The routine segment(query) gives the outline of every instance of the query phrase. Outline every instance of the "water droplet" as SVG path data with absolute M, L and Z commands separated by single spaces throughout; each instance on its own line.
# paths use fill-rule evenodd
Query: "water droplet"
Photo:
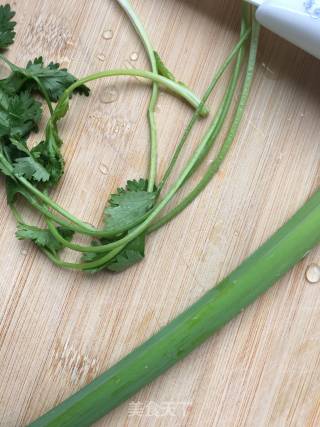
M 99 167 L 100 172 L 104 175 L 107 175 L 108 173 L 108 167 L 103 163 L 101 163 Z
M 147 369 L 150 367 L 147 365 L 145 365 L 144 368 Z
M 118 98 L 118 93 L 117 89 L 113 86 L 107 86 L 107 87 L 103 89 L 100 95 L 100 100 L 101 102 L 106 104 L 115 102 Z
M 105 30 L 103 33 L 102 37 L 106 40 L 109 40 L 113 38 L 113 32 L 110 28 L 109 30 Z
M 101 61 L 105 61 L 106 58 L 104 54 L 100 53 L 102 54 L 100 54 L 96 57 Z
M 314 264 L 310 264 L 307 269 L 305 275 L 307 281 L 312 284 L 315 284 L 320 282 L 320 266 L 316 264 L 312 263 Z
M 22 254 L 20 255 L 26 256 L 28 251 L 26 250 L 28 249 L 21 249 L 20 253 Z
M 138 53 L 137 52 L 133 52 L 130 56 L 130 60 L 133 61 L 137 61 L 139 57 Z

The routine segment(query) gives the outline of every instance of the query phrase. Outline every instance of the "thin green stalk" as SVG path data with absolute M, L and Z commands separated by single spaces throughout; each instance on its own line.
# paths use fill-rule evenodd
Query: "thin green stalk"
M 62 261 L 61 259 L 54 255 L 49 251 L 45 249 L 42 249 L 43 251 L 52 262 L 59 267 L 67 269 L 78 270 L 84 271 L 88 269 L 91 270 L 98 268 L 110 261 L 123 250 L 124 247 L 119 247 L 111 251 L 103 257 L 98 260 L 90 262 L 82 263 L 74 263 Z
M 148 229 L 148 234 L 158 229 L 171 220 L 185 209 L 209 183 L 214 175 L 219 169 L 229 150 L 237 132 L 247 103 L 253 78 L 254 74 L 258 44 L 259 30 L 259 25 L 254 25 L 254 32 L 249 57 L 246 75 L 238 106 L 231 126 L 226 138 L 220 149 L 218 155 L 208 168 L 204 176 L 193 190 L 175 207 L 159 220 L 153 224 Z M 216 134 L 215 131 L 211 136 L 210 131 L 207 135 L 209 144 L 208 145 L 204 144 L 204 149 L 203 154 L 207 154 L 205 152 L 210 144 L 210 138 L 215 138 Z M 199 156 L 200 159 L 203 156 Z
M 176 149 L 168 167 L 159 185 L 159 192 L 161 190 L 169 178 L 176 163 L 183 147 L 189 136 L 192 129 L 199 118 L 201 109 L 202 109 L 211 94 L 222 76 L 236 55 L 241 51 L 244 44 L 248 38 L 251 32 L 251 28 L 245 31 L 244 23 L 242 27 L 241 37 L 239 41 L 230 54 L 224 63 L 213 77 L 211 82 L 208 88 L 202 98 L 199 106 L 193 114 Z M 219 118 L 222 112 L 219 110 L 215 118 Z
M 152 192 L 154 189 L 157 171 L 157 133 L 155 117 L 155 108 L 158 100 L 159 92 L 159 88 L 157 83 L 153 83 L 151 96 L 148 108 L 148 117 L 150 137 L 150 153 L 149 168 L 148 191 Z M 156 74 L 158 73 L 157 64 L 153 48 L 147 33 L 144 28 L 143 25 L 128 0 L 116 0 L 126 13 L 139 36 L 144 46 L 148 56 L 152 72 Z
M 115 69 L 113 70 L 101 71 L 85 77 L 78 80 L 67 88 L 56 106 L 55 111 L 59 111 L 61 107 L 67 101 L 75 89 L 87 83 L 98 79 L 123 76 L 128 76 L 139 77 L 150 80 L 159 84 L 172 92 L 176 95 L 181 97 L 187 101 L 192 107 L 197 108 L 201 102 L 197 96 L 189 89 L 185 86 L 154 73 L 148 71 L 136 69 Z M 204 106 L 201 111 L 201 116 L 208 116 L 208 110 Z
M 196 348 L 265 292 L 286 273 L 314 247 L 320 243 L 320 190 L 275 234 L 226 278 L 208 292 L 194 304 L 143 344 L 93 381 L 59 405 L 29 425 L 29 427 L 88 427 L 147 385 Z
M 68 212 L 56 203 L 48 196 L 33 186 L 28 180 L 23 177 L 18 177 L 17 175 L 16 179 L 34 195 L 47 205 L 59 213 L 70 221 L 78 225 L 83 231 L 84 234 L 88 230 L 95 231 L 95 229 L 86 224 L 85 224 L 73 215 Z
M 50 114 L 52 117 L 54 111 L 48 94 L 45 88 L 40 80 L 37 76 L 31 76 L 27 77 L 30 78 L 34 80 L 37 84 L 39 87 L 42 94 L 45 99 L 46 102 L 49 109 Z

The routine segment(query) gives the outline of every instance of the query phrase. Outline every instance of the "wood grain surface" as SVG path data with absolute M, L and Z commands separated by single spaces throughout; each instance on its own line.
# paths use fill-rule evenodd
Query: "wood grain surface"
M 0 425 L 5 427 L 24 426 L 66 398 L 113 364 L 173 318 L 235 267 L 293 214 L 319 185 L 320 136 L 320 62 L 264 30 L 260 46 L 257 74 L 246 115 L 233 147 L 221 171 L 196 201 L 179 218 L 148 238 L 146 260 L 120 275 L 101 273 L 93 276 L 58 269 L 30 244 L 15 240 L 15 223 L 7 206 L 2 178 L 0 189 L 0 327 Z M 310 285 L 304 278 L 308 264 L 320 261 L 320 248 L 312 252 L 276 286 L 195 352 L 98 423 L 97 426 L 131 426 L 308 427 L 320 425 L 320 285 Z M 59 203 L 88 222 L 98 224 L 110 192 L 130 178 L 145 176 L 148 156 L 148 131 L 145 114 L 150 88 L 135 78 L 94 82 L 90 99 L 74 97 L 71 112 L 61 125 L 67 167 L 65 176 L 54 194 Z M 147 68 L 148 62 L 138 39 L 124 14 L 113 0 L 24 0 L 10 3 L 17 9 L 17 37 L 15 45 L 8 51 L 8 58 L 21 65 L 39 55 L 63 64 L 78 76 L 108 68 L 130 67 Z M 201 95 L 212 75 L 237 40 L 241 5 L 238 0 L 133 0 L 134 5 L 149 33 L 155 47 L 175 74 Z M 159 175 L 163 171 L 191 113 L 190 107 L 163 92 L 157 111 L 159 130 Z M 181 167 L 197 143 L 208 121 L 203 120 L 194 131 L 179 163 Z M 216 108 L 225 87 L 224 79 L 209 102 L 212 110 Z M 113 91 L 114 103 L 102 103 L 106 91 Z M 113 38 L 102 38 L 106 30 L 112 30 Z M 160 410 L 155 413 L 149 411 L 153 404 Z M 38 219 L 31 213 L 25 213 L 37 223 Z M 191 185 L 201 176 L 195 175 Z

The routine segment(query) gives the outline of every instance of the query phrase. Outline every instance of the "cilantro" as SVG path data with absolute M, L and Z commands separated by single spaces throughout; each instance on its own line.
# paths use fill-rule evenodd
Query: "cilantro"
M 12 71 L 10 75 L 7 78 L 0 80 L 0 88 L 7 93 L 12 95 L 21 91 L 38 92 L 42 95 L 42 87 L 46 92 L 51 102 L 57 102 L 67 88 L 77 81 L 76 77 L 71 74 L 64 68 L 60 68 L 60 64 L 51 62 L 46 67 L 41 56 L 33 60 L 28 62 L 26 68 L 19 67 L 12 63 L 7 59 L 4 60 L 10 67 Z M 89 96 L 90 90 L 86 85 L 81 85 L 73 91 L 81 95 Z
M 51 253 L 56 254 L 63 249 L 63 245 L 55 239 L 55 238 L 48 229 L 44 229 L 37 227 L 28 225 L 23 223 L 19 223 L 17 227 L 16 236 L 19 240 L 30 240 L 34 242 L 38 246 L 46 249 L 50 251 Z M 57 227 L 58 232 L 67 240 L 71 242 L 74 232 L 64 227 Z
M 7 4 L 5 5 L 1 5 L 0 8 L 0 49 L 6 49 L 9 45 L 13 43 L 15 35 L 14 28 L 16 24 L 17 23 L 11 20 L 15 16 L 15 12 L 11 10 L 10 6 L 11 5 Z
M 37 182 L 45 182 L 49 180 L 50 176 L 47 170 L 31 156 L 25 157 L 18 158 L 14 164 L 14 172 L 16 176 L 23 176 L 28 179 L 31 179 Z
M 140 235 L 129 243 L 112 261 L 108 264 L 107 269 L 114 272 L 121 272 L 135 264 L 139 262 L 144 258 L 145 252 L 145 235 Z
M 52 186 L 56 184 L 59 180 L 63 173 L 64 169 L 64 161 L 62 156 L 60 150 L 61 141 L 56 132 L 51 126 L 47 132 L 46 139 L 42 141 L 31 150 L 31 154 L 37 161 L 40 164 L 44 167 L 49 174 L 49 178 L 47 181 L 48 186 Z
M 181 206 L 194 198 L 193 194 L 157 222 L 156 217 L 169 202 L 188 178 L 191 166 L 201 159 L 201 155 L 209 148 L 211 141 L 206 137 L 167 194 L 156 204 L 157 199 L 176 162 L 183 145 L 194 124 L 203 108 L 205 97 L 201 101 L 188 89 L 179 82 L 165 65 L 157 53 L 148 47 L 147 51 L 152 67 L 152 73 L 141 70 L 110 70 L 96 73 L 79 80 L 66 69 L 53 62 L 45 63 L 41 56 L 29 61 L 24 68 L 11 62 L 0 52 L 0 60 L 4 61 L 11 71 L 8 77 L 0 80 L 0 171 L 6 178 L 7 201 L 18 223 L 17 238 L 31 240 L 38 246 L 43 249 L 52 261 L 59 266 L 93 272 L 104 269 L 115 272 L 122 271 L 145 258 L 145 235 L 162 225 L 182 210 Z M 74 92 L 89 96 L 89 90 L 85 83 L 104 77 L 113 77 L 123 75 L 149 78 L 154 82 L 148 110 L 148 117 L 150 132 L 150 146 L 149 179 L 128 180 L 125 186 L 117 189 L 115 193 L 110 195 L 104 214 L 104 225 L 100 230 L 88 225 L 64 209 L 52 200 L 48 190 L 58 183 L 64 171 L 64 161 L 61 151 L 62 141 L 59 135 L 59 121 L 69 113 L 69 103 Z M 154 114 L 159 91 L 163 86 L 186 99 L 196 110 L 175 152 L 163 179 L 158 187 L 155 185 L 157 172 L 157 132 Z M 50 218 L 49 229 L 32 226 L 24 223 L 15 203 L 18 195 L 22 195 L 26 202 L 46 218 Z M 14 12 L 7 6 L 0 6 L 0 50 L 5 48 L 14 41 Z M 32 132 L 37 132 L 42 114 L 42 102 L 45 102 L 50 114 L 45 130 L 45 135 L 38 144 L 30 146 L 28 139 Z M 81 263 L 69 263 L 59 259 L 58 252 L 65 247 L 80 252 L 83 256 Z M 72 242 L 73 232 L 93 236 L 91 247 Z M 150 46 L 143 31 L 141 35 L 145 46 Z M 64 227 L 50 228 L 60 224 Z M 159 79 L 157 74 L 166 78 Z M 93 268 L 87 265 L 93 262 Z
M 115 234 L 120 233 L 129 229 L 136 225 L 143 220 L 147 212 L 153 207 L 156 197 L 156 192 L 146 192 L 147 185 L 147 181 L 141 179 L 140 181 L 132 180 L 134 181 L 128 181 L 125 188 L 118 188 L 117 193 L 111 195 L 109 201 L 109 205 L 105 210 L 105 230 Z
M 33 62 L 29 61 L 25 70 L 26 77 L 37 77 L 40 81 L 47 92 L 51 101 L 56 102 L 67 88 L 78 80 L 64 68 L 59 69 L 60 64 L 51 62 L 45 67 L 42 57 L 38 57 Z M 90 92 L 89 88 L 84 85 L 80 85 L 74 92 L 88 96 Z M 36 82 L 29 80 L 28 85 L 30 89 L 37 90 Z
M 21 137 L 28 136 L 32 130 L 38 130 L 38 124 L 40 120 L 42 112 L 41 104 L 32 98 L 28 92 L 22 92 L 16 95 L 10 96 L 0 90 L 0 137 L 6 136 Z

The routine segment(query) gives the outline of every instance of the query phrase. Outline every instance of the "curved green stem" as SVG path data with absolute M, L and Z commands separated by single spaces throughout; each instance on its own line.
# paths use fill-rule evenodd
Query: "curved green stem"
M 54 111 L 48 94 L 45 88 L 40 80 L 37 76 L 32 76 L 27 75 L 29 79 L 33 79 L 37 84 L 38 85 L 43 96 L 48 106 L 50 113 L 51 117 L 53 115 L 53 111 Z
M 234 58 L 239 52 L 242 48 L 245 42 L 248 38 L 251 32 L 251 29 L 247 29 L 246 31 L 242 31 L 240 40 L 234 48 L 224 63 L 213 77 L 213 78 L 201 101 L 200 105 L 194 113 L 178 145 L 167 169 L 159 185 L 160 192 L 167 181 L 175 165 L 183 147 L 194 125 L 200 116 L 200 112 L 206 102 L 213 91 L 216 85 Z M 217 112 L 217 117 L 221 116 L 221 109 Z
M 134 70 L 122 69 L 113 69 L 115 70 L 110 70 L 98 72 L 78 80 L 67 88 L 55 108 L 55 112 L 59 110 L 69 98 L 75 89 L 84 84 L 102 78 L 125 76 L 139 77 L 150 80 L 159 84 L 187 101 L 192 107 L 197 108 L 201 101 L 190 89 L 178 83 L 157 74 L 148 71 L 135 69 Z M 203 107 L 201 111 L 201 116 L 207 116 L 208 112 L 207 108 Z M 55 119 L 55 115 L 54 113 L 53 122 Z
M 259 34 L 259 24 L 254 23 L 253 28 L 250 52 L 246 76 L 239 102 L 234 118 L 227 136 L 215 160 L 212 162 L 204 176 L 198 184 L 183 200 L 179 205 L 174 208 L 159 220 L 148 228 L 148 234 L 156 230 L 171 220 L 185 209 L 207 185 L 218 170 L 221 164 L 225 158 L 230 148 L 240 124 L 249 95 L 254 73 Z
M 124 246 L 123 247 L 119 247 L 110 252 L 103 257 L 102 257 L 97 260 L 91 262 L 81 263 L 74 263 L 63 261 L 59 258 L 51 253 L 51 252 L 43 248 L 43 251 L 47 256 L 54 264 L 58 266 L 66 269 L 79 270 L 83 271 L 97 269 L 104 265 L 110 261 L 123 250 Z
M 154 188 L 157 170 L 157 133 L 155 117 L 155 108 L 157 103 L 159 92 L 159 88 L 157 83 L 153 83 L 151 96 L 148 108 L 148 117 L 150 137 L 150 155 L 149 168 L 148 191 L 153 192 Z M 158 73 L 157 65 L 153 47 L 152 46 L 148 36 L 139 18 L 136 14 L 129 1 L 127 0 L 116 0 L 126 13 L 139 36 L 144 46 L 148 56 L 152 72 L 156 74 Z
M 76 224 L 81 228 L 83 233 L 87 231 L 95 231 L 95 229 L 84 223 L 56 203 L 49 197 L 40 191 L 31 184 L 28 180 L 23 177 L 18 177 L 17 175 L 16 179 L 33 194 L 43 202 L 59 213 L 70 221 Z

